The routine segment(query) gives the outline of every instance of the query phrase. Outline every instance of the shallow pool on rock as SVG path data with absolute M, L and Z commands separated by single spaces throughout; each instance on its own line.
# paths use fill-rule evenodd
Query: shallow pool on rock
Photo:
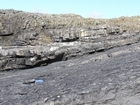
M 44 80 L 38 79 L 39 80 L 35 80 L 35 84 L 42 83 L 44 82 Z

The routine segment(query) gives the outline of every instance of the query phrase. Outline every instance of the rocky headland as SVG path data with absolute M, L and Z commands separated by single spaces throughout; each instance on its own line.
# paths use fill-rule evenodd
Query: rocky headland
M 30 105 L 94 105 L 139 105 L 140 101 L 140 78 L 139 70 L 140 64 L 139 62 L 140 58 L 139 56 L 140 52 L 139 48 L 140 34 L 140 16 L 127 17 L 123 17 L 111 19 L 102 19 L 84 18 L 75 14 L 61 14 L 57 15 L 53 14 L 46 14 L 34 13 L 12 10 L 0 10 L 0 81 L 0 101 L 1 105 Z M 36 83 L 37 80 L 42 80 L 42 83 Z

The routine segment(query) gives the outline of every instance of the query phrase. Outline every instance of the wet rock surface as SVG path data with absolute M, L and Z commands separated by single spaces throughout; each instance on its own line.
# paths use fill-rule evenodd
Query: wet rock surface
M 92 55 L 88 55 L 78 58 L 72 60 L 64 61 L 53 63 L 47 66 L 30 69 L 22 70 L 16 70 L 0 72 L 0 104 L 3 105 L 62 105 L 139 105 L 140 101 L 140 55 L 140 44 L 139 43 L 135 44 L 112 49 L 107 51 L 103 52 L 96 53 Z M 40 80 L 43 82 L 35 83 L 36 80 Z

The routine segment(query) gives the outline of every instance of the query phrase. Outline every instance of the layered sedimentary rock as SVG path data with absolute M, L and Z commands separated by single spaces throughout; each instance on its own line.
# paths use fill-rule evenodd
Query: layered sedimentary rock
M 69 42 L 57 43 L 49 44 L 45 46 L 6 46 L 1 47 L 0 52 L 0 70 L 20 69 L 25 68 L 29 68 L 38 66 L 47 65 L 50 63 L 58 61 L 66 60 L 81 56 L 89 54 L 94 54 L 92 53 L 98 52 L 105 51 L 111 48 L 117 47 L 125 45 L 134 43 L 139 42 L 140 38 L 140 35 L 135 35 L 134 37 L 128 38 L 124 40 L 109 41 L 93 42 L 95 43 L 88 41 L 90 42 L 85 41 L 90 39 L 85 39 L 84 42 L 77 41 L 73 42 Z
M 139 105 L 140 101 L 140 47 L 140 43 L 135 43 L 137 44 L 122 47 L 118 48 L 111 49 L 105 52 L 102 52 L 86 56 L 76 59 L 65 61 L 53 63 L 47 66 L 24 70 L 12 71 L 4 72 L 0 72 L 0 104 L 3 105 L 16 105 L 14 104 L 21 105 Z
M 3 105 L 43 105 L 139 105 L 140 101 L 140 75 L 139 71 L 140 65 L 139 61 L 140 59 L 140 42 L 140 16 L 130 17 L 123 17 L 112 19 L 94 19 L 84 18 L 78 15 L 72 14 L 64 14 L 56 15 L 33 13 L 11 10 L 0 10 L 0 81 L 0 104 Z M 48 65 L 49 66 L 30 69 L 33 67 L 43 66 Z M 15 71 L 18 69 L 25 69 L 28 68 L 27 70 L 21 70 Z M 84 56 L 76 59 L 72 59 L 80 56 Z M 63 61 L 51 64 L 51 62 Z M 93 54 L 88 57 L 87 54 Z M 6 70 L 12 70 L 7 72 Z
M 74 57 L 101 51 L 104 51 L 112 48 L 139 42 L 140 38 L 140 23 L 139 25 L 140 18 L 139 16 L 133 17 L 123 17 L 115 19 L 98 19 L 84 18 L 78 15 L 72 14 L 67 14 L 53 15 L 49 14 L 31 13 L 21 11 L 11 10 L 0 10 L 0 45 L 2 46 L 0 50 L 0 70 L 14 69 L 21 68 L 26 68 L 49 64 L 51 62 L 62 60 L 66 60 Z
M 85 41 L 85 37 L 88 37 L 88 41 L 96 42 L 109 40 L 113 41 L 114 40 L 122 40 L 133 37 L 138 34 L 139 34 L 140 30 L 140 23 L 139 25 L 140 18 L 139 16 L 133 17 L 124 17 L 113 19 L 98 19 L 84 18 L 78 15 L 72 14 L 63 14 L 57 15 L 53 14 L 53 15 L 49 14 L 31 13 L 21 11 L 9 10 L 0 10 L 0 45 L 12 45 L 21 46 L 34 45 L 32 46 L 39 45 L 45 45 L 49 43 L 56 42 L 66 42 L 78 40 L 83 41 Z

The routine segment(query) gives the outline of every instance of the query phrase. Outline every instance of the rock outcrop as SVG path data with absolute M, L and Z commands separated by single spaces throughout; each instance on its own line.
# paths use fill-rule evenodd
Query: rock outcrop
M 123 17 L 111 19 L 98 19 L 84 18 L 78 15 L 72 14 L 65 14 L 55 15 L 35 13 L 31 13 L 13 10 L 0 10 L 0 104 L 3 105 L 74 105 L 139 105 L 140 101 L 140 75 L 139 71 L 140 65 L 139 61 L 140 59 L 140 42 L 140 16 L 130 17 Z M 62 61 L 55 63 L 51 62 Z M 72 59 L 77 57 L 79 59 Z M 32 68 L 37 67 L 39 68 Z
M 101 43 L 79 42 L 67 42 L 63 43 L 59 43 L 49 44 L 46 46 L 26 46 L 22 47 L 18 46 L 13 46 L 7 47 L 9 46 L 1 47 L 0 54 L 1 54 L 0 61 L 0 70 L 7 70 L 12 69 L 27 68 L 44 65 L 48 65 L 49 63 L 59 61 L 71 59 L 76 57 L 101 51 L 106 50 L 110 48 L 110 46 L 105 46 L 105 45 Z
M 12 71 L 4 72 L 0 72 L 0 104 L 3 105 L 62 105 L 139 105 L 140 101 L 140 47 L 140 43 L 136 43 L 136 44 L 125 46 L 119 48 L 111 49 L 105 52 L 102 52 L 86 56 L 76 59 L 65 61 L 53 63 L 47 66 L 36 68 L 24 70 Z
M 28 68 L 37 66 L 46 65 L 52 62 L 58 61 L 65 60 L 75 57 L 96 52 L 108 50 L 108 49 L 125 45 L 136 43 L 140 41 L 140 23 L 139 25 L 140 18 L 139 16 L 133 17 L 123 17 L 116 19 L 92 19 L 84 18 L 78 15 L 72 14 L 65 14 L 55 15 L 35 13 L 30 13 L 21 11 L 11 10 L 0 10 L 0 45 L 2 46 L 0 50 L 0 70 L 5 70 L 23 68 Z
M 139 16 L 133 17 L 123 17 L 115 19 L 98 19 L 84 18 L 78 15 L 72 14 L 63 14 L 57 15 L 53 14 L 53 15 L 49 14 L 31 13 L 21 11 L 11 10 L 0 10 L 0 45 L 4 45 L 11 46 L 11 45 L 18 46 L 22 46 L 33 45 L 31 46 L 40 45 L 45 45 L 49 43 L 58 42 L 67 42 L 79 40 L 81 41 L 85 41 L 85 37 L 88 37 L 89 41 L 96 42 L 94 41 L 99 41 L 118 40 L 122 40 L 126 38 L 130 38 L 140 33 L 140 26 L 139 21 L 140 23 L 140 18 Z M 80 40 L 83 39 L 84 37 L 84 40 Z
M 81 56 L 89 54 L 92 54 L 96 52 L 100 52 L 105 51 L 112 48 L 130 44 L 134 43 L 139 42 L 140 38 L 140 36 L 139 34 L 132 37 L 121 40 L 117 40 L 113 39 L 113 41 L 103 41 L 103 39 L 100 40 L 100 42 L 89 42 L 92 41 L 91 38 L 90 41 L 86 41 L 86 40 L 90 40 L 88 39 L 82 39 L 84 42 L 77 41 L 73 42 L 57 43 L 49 44 L 45 46 L 5 46 L 1 47 L 0 52 L 0 70 L 5 70 L 18 69 L 22 69 L 34 67 L 39 66 L 48 65 L 48 64 L 53 62 L 66 60 Z

